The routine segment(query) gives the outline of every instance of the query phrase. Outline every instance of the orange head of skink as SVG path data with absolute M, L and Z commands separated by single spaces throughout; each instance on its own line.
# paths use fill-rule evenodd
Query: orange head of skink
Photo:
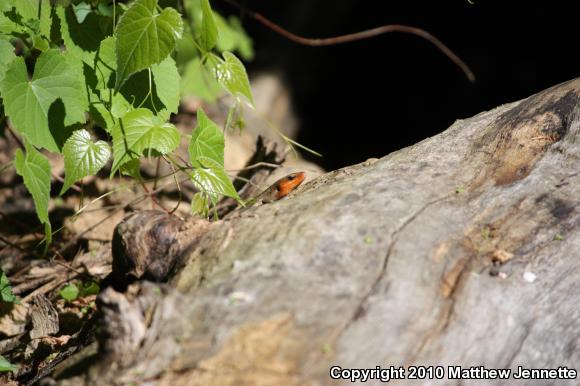
M 276 201 L 284 197 L 299 186 L 303 182 L 305 178 L 305 172 L 297 172 L 288 175 L 278 180 L 275 184 L 276 190 L 277 190 L 276 195 Z

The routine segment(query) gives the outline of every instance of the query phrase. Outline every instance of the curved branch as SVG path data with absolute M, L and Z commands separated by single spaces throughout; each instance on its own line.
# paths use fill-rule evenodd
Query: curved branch
M 461 60 L 456 54 L 437 38 L 425 30 L 415 27 L 404 25 L 394 24 L 390 24 L 362 31 L 328 38 L 307 38 L 293 33 L 278 25 L 259 13 L 255 12 L 244 7 L 234 0 L 222 0 L 245 13 L 243 15 L 248 15 L 257 21 L 291 41 L 299 44 L 316 47 L 341 44 L 366 39 L 388 33 L 397 32 L 410 34 L 421 37 L 431 43 L 461 69 L 470 82 L 475 83 L 475 75 L 466 63 Z

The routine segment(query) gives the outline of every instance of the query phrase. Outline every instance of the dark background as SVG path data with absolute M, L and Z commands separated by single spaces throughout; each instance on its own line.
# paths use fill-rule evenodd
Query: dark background
M 475 85 L 470 83 L 456 65 L 428 42 L 413 35 L 393 33 L 366 40 L 329 47 L 306 47 L 288 40 L 249 18 L 244 18 L 244 26 L 255 42 L 256 59 L 248 65 L 249 71 L 272 70 L 282 74 L 292 94 L 294 106 L 300 120 L 299 142 L 322 153 L 323 159 L 303 154 L 329 170 L 366 160 L 370 157 L 380 157 L 443 131 L 457 119 L 466 118 L 504 103 L 514 101 L 580 75 L 580 17 L 573 1 L 528 2 L 516 1 L 493 2 L 477 0 L 472 5 L 466 0 L 431 1 L 281 0 L 246 0 L 246 6 L 297 34 L 308 37 L 329 37 L 358 31 L 391 23 L 406 24 L 424 29 L 440 39 L 469 65 L 477 77 Z M 235 9 L 219 0 L 214 0 L 213 4 L 226 13 L 238 13 Z

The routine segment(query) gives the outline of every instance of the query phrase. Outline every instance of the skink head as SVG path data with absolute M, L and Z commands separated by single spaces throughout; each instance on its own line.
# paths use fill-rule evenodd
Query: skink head
M 277 192 L 276 195 L 276 201 L 284 197 L 299 186 L 303 182 L 305 178 L 305 172 L 297 172 L 288 175 L 278 180 L 275 184 Z

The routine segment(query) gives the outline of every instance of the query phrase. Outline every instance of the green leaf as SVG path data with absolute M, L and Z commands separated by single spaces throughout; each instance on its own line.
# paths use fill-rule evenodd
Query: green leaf
M 180 138 L 179 133 L 173 124 L 167 123 L 161 118 L 153 115 L 151 111 L 143 108 L 139 108 L 129 112 L 121 119 L 118 122 L 113 129 L 113 148 L 114 160 L 112 168 L 113 175 L 119 167 L 132 159 L 141 157 L 147 149 L 147 155 L 151 156 L 153 150 L 162 154 L 166 154 L 172 151 L 178 147 Z
M 210 5 L 208 0 L 201 0 L 202 19 L 201 24 L 201 32 L 199 38 L 201 47 L 206 51 L 209 51 L 215 46 L 218 39 L 218 30 L 215 22 L 213 17 L 213 13 Z
M 158 111 L 157 115 L 165 119 L 169 119 L 170 113 L 177 113 L 180 99 L 180 83 L 181 79 L 178 72 L 175 62 L 171 57 L 168 57 L 160 63 L 151 66 L 151 69 L 155 83 L 157 95 L 165 107 Z M 158 108 L 161 106 L 155 106 Z
M 59 295 L 65 300 L 70 302 L 75 300 L 78 299 L 79 295 L 79 289 L 75 284 L 71 283 L 65 286 L 59 291 Z
M 105 90 L 96 90 L 95 92 L 91 92 L 90 113 L 96 123 L 110 134 L 118 119 L 125 115 L 131 109 L 131 105 L 126 100 L 122 94 L 118 93 L 113 95 L 112 90 L 109 89 Z M 111 99 L 111 103 L 109 103 L 109 98 Z
M 242 58 L 246 60 L 251 60 L 254 56 L 254 52 L 252 39 L 249 37 L 243 28 L 241 22 L 239 18 L 233 15 L 228 18 L 230 28 L 235 31 L 236 37 L 236 49 L 239 53 Z
M 113 72 L 116 71 L 115 50 L 115 39 L 113 36 L 109 36 L 100 42 L 95 63 L 95 73 L 98 80 L 97 84 L 95 88 L 100 90 L 111 89 L 114 87 L 114 81 L 112 77 Z
M 123 117 L 126 113 L 130 111 L 132 107 L 131 105 L 122 94 L 113 95 L 112 100 L 111 107 L 110 111 L 114 118 L 118 119 Z M 102 94 L 104 92 L 101 92 L 101 96 Z
M 3 302 L 14 303 L 18 303 L 18 300 L 15 295 L 14 295 L 8 279 L 4 271 L 0 269 L 0 300 Z
M 201 62 L 200 58 L 195 58 L 189 62 L 185 68 L 181 84 L 181 93 L 182 97 L 196 96 L 208 102 L 214 102 L 222 91 L 221 87 L 212 74 Z
M 51 243 L 51 228 L 48 213 L 48 204 L 50 196 L 50 181 L 51 177 L 49 161 L 39 152 L 32 146 L 27 144 L 26 149 L 26 154 L 23 154 L 22 150 L 17 149 L 15 155 L 15 162 L 16 172 L 23 178 L 25 186 L 32 196 L 35 206 L 37 215 L 41 223 L 45 225 L 46 247 Z
M 84 177 L 95 174 L 105 165 L 110 156 L 110 147 L 106 142 L 102 141 L 93 142 L 88 131 L 84 129 L 74 132 L 66 142 L 63 148 L 64 163 L 65 169 L 65 180 L 60 194 L 64 193 L 73 184 Z
M 232 30 L 225 19 L 220 15 L 214 12 L 214 19 L 219 32 L 218 33 L 219 38 L 216 44 L 220 52 L 227 51 L 234 51 L 237 44 L 237 40 L 236 31 Z
M 214 13 L 214 17 L 219 33 L 219 38 L 217 42 L 217 48 L 219 52 L 228 51 L 237 51 L 243 59 L 248 60 L 252 59 L 254 55 L 252 44 L 252 41 L 243 28 L 239 19 L 235 16 L 230 16 L 227 21 L 223 17 L 216 13 Z
M 25 25 L 29 26 L 32 30 L 39 33 L 48 39 L 50 37 L 51 19 L 51 9 L 50 0 L 18 0 L 13 2 L 13 6 L 15 7 L 18 14 L 22 16 L 22 19 Z
M 119 89 L 130 75 L 162 61 L 169 55 L 176 45 L 176 41 L 182 37 L 183 25 L 180 14 L 174 8 L 164 8 L 160 14 L 156 9 L 158 0 L 136 0 L 121 18 L 116 30 L 116 46 L 117 68 L 116 89 Z
M 208 212 L 209 206 L 209 197 L 202 192 L 198 192 L 192 197 L 191 210 L 192 214 L 196 215 L 196 214 L 200 215 L 204 217 L 208 217 L 209 211 Z
M 123 85 L 117 94 L 121 93 L 131 106 L 146 108 L 154 112 L 163 111 L 165 106 L 159 97 L 157 89 L 157 83 L 153 79 L 152 73 L 148 68 L 132 75 Z M 157 115 L 169 116 L 169 112 L 165 111 L 161 114 L 157 113 Z
M 80 289 L 79 297 L 83 297 L 91 295 L 95 295 L 99 293 L 100 289 L 100 287 L 96 282 L 92 281 L 88 281 L 88 282 L 83 283 Z
M 236 56 L 229 52 L 223 52 L 224 61 L 220 62 L 213 68 L 215 77 L 220 84 L 234 96 L 242 95 L 253 105 L 253 100 L 248 77 L 244 65 Z
M 8 65 L 16 56 L 14 52 L 14 46 L 9 42 L 4 40 L 0 40 L 0 83 L 4 78 L 6 71 Z
M 51 7 L 50 0 L 14 0 L 10 1 L 4 1 L 0 8 L 3 12 L 0 13 L 0 34 L 8 35 L 25 40 L 29 38 L 33 42 L 33 47 L 41 51 L 46 51 L 49 47 L 49 43 L 51 28 Z
M 192 181 L 198 189 L 210 197 L 213 202 L 217 202 L 218 196 L 225 195 L 240 201 L 240 198 L 231 181 L 227 175 L 222 165 L 219 164 L 211 158 L 200 156 L 193 164 L 194 168 L 191 174 Z
M 243 118 L 243 111 L 240 105 L 239 99 L 236 99 L 233 104 L 229 108 L 225 124 L 224 125 L 224 130 L 233 130 L 237 128 L 241 131 L 245 126 L 245 122 Z
M 131 161 L 125 163 L 119 167 L 119 172 L 123 175 L 129 176 L 135 179 L 136 180 L 141 180 L 140 167 L 140 160 L 137 158 L 133 159 L 129 160 Z
M 132 76 L 125 82 L 120 91 L 126 101 L 131 101 L 130 105 L 146 108 L 155 112 L 157 116 L 165 120 L 169 118 L 172 113 L 177 113 L 180 99 L 180 77 L 174 61 L 170 56 L 158 64 L 151 65 L 151 75 L 148 69 L 140 71 Z
M 8 15 L 13 14 L 11 1 L 5 0 L 0 0 L 0 35 L 14 36 L 21 35 L 26 33 L 26 28 L 20 22 L 20 24 L 13 20 L 15 18 Z
M 197 109 L 197 125 L 192 135 L 189 146 L 189 150 L 190 160 L 192 163 L 202 157 L 210 158 L 218 164 L 223 167 L 224 163 L 224 154 L 225 140 L 221 131 L 213 121 L 207 117 L 202 108 Z
M 81 24 L 85 21 L 86 17 L 92 12 L 91 6 L 83 1 L 75 5 L 75 4 L 72 5 L 74 12 L 76 18 L 79 24 Z
M 11 372 L 16 370 L 17 368 L 17 366 L 13 364 L 8 361 L 1 355 L 0 356 L 0 372 Z
M 175 50 L 175 60 L 179 69 L 182 70 L 189 62 L 195 58 L 199 57 L 199 52 L 196 46 L 193 33 L 191 31 L 190 27 L 185 23 L 183 37 L 177 42 Z
M 91 12 L 85 18 L 81 25 L 72 9 L 56 6 L 56 13 L 60 22 L 60 32 L 67 50 L 69 53 L 82 60 L 93 69 L 95 56 L 106 36 L 112 32 L 110 23 L 104 23 L 110 19 Z
M 44 52 L 50 48 L 48 41 L 46 40 L 41 36 L 37 34 L 33 34 L 32 36 L 33 46 L 40 51 Z
M 107 5 L 107 4 L 103 2 L 99 2 L 97 6 L 97 10 L 100 14 L 105 16 L 112 17 L 113 15 L 113 6 L 111 5 Z
M 52 151 L 58 151 L 66 139 L 65 127 L 76 123 L 85 121 L 85 112 L 88 108 L 88 103 L 84 87 L 84 77 L 78 68 L 71 60 L 67 60 L 59 50 L 53 49 L 41 54 L 37 60 L 32 81 L 29 80 L 25 63 L 22 57 L 16 58 L 9 64 L 4 78 L 0 84 L 0 89 L 6 106 L 6 115 L 10 117 L 16 129 L 35 146 L 42 147 Z

